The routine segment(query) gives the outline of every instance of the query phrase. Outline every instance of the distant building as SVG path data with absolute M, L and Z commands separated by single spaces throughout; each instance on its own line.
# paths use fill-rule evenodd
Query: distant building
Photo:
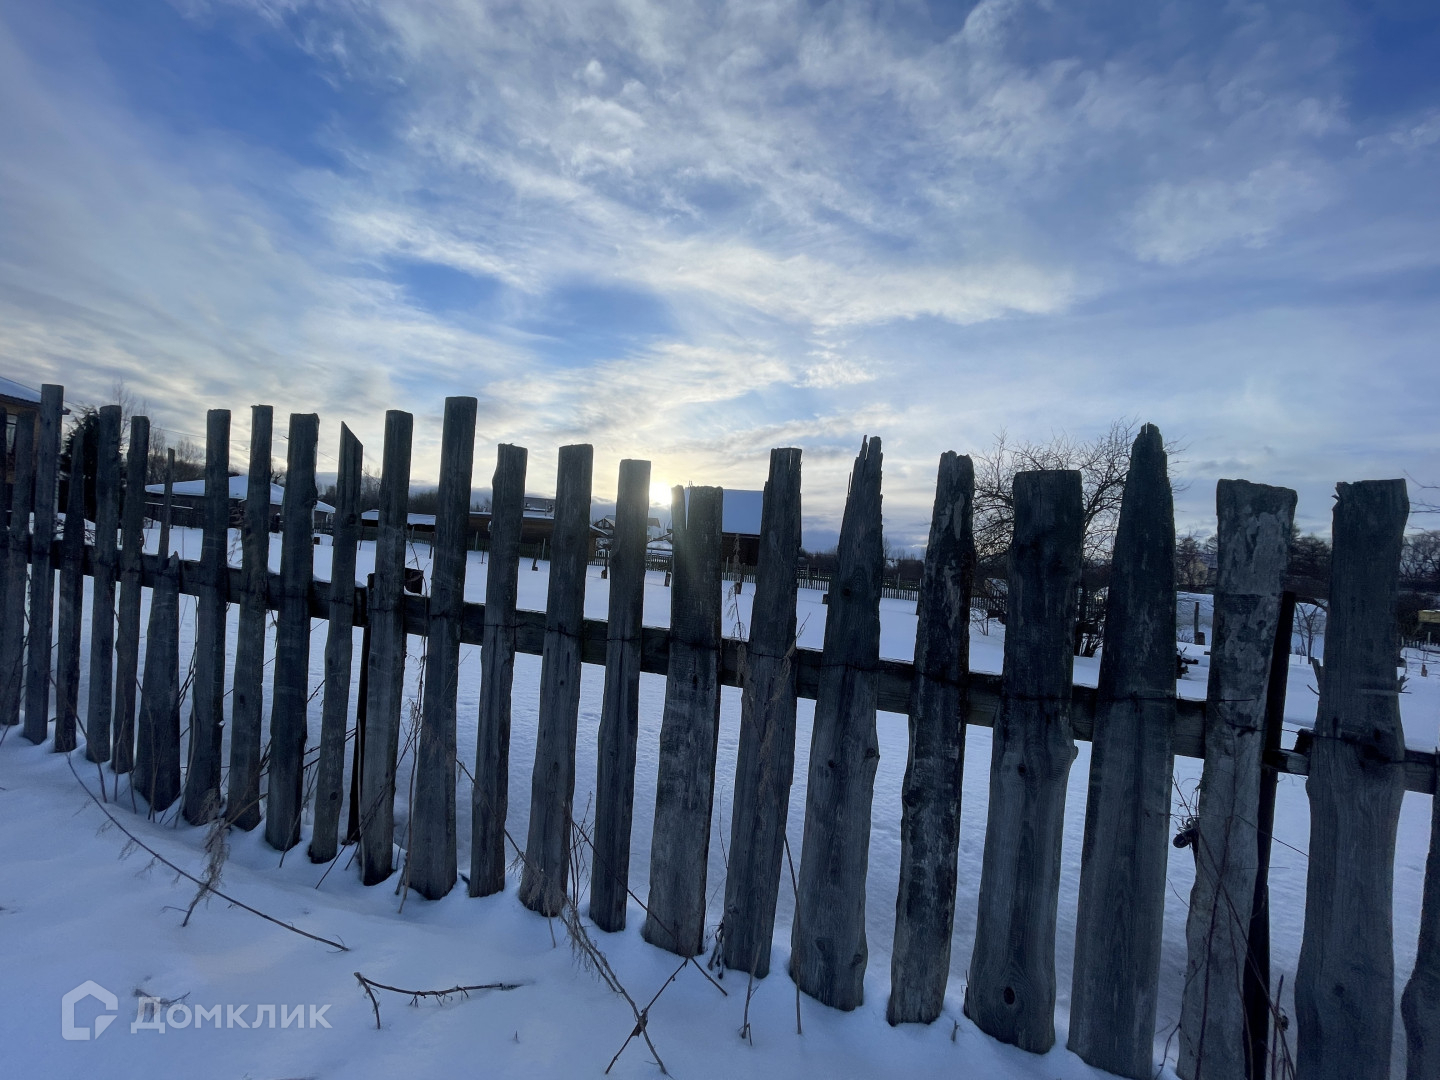
M 40 392 L 22 384 L 0 377 L 0 407 L 5 410 L 7 417 L 4 435 L 5 473 L 7 482 L 14 482 L 14 436 L 17 425 L 22 422 L 31 424 L 38 439 Z
M 197 527 L 203 526 L 203 504 L 205 481 L 201 479 L 176 483 L 172 489 L 172 521 L 178 525 Z M 248 490 L 248 476 L 230 476 L 228 496 L 231 526 L 238 527 L 243 521 L 244 505 Z M 280 485 L 270 484 L 270 531 L 278 531 L 285 489 Z M 164 493 L 164 484 L 153 484 L 146 487 L 148 517 L 159 518 Z M 314 512 L 315 528 L 328 528 L 332 524 L 335 507 L 317 499 Z
M 521 527 L 521 545 L 528 556 L 544 551 L 547 556 L 553 537 L 555 523 L 553 499 L 525 496 Z M 472 510 L 468 514 L 467 547 L 489 547 L 491 510 Z M 431 541 L 436 528 L 436 515 L 412 513 L 407 515 L 407 529 L 416 536 Z M 373 509 L 361 513 L 362 538 L 373 539 L 378 526 L 379 512 Z M 594 557 L 597 550 L 597 542 L 602 534 L 600 529 L 591 525 L 589 541 L 589 556 Z
M 731 489 L 723 490 L 722 513 L 722 561 L 727 564 L 749 567 L 758 565 L 763 498 L 763 490 Z M 689 487 L 686 491 L 686 504 L 688 513 Z

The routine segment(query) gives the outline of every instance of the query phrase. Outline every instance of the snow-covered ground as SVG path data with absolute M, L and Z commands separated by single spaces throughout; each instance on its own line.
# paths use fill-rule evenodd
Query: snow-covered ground
M 600 1076 L 635 1024 L 629 1008 L 578 961 L 561 928 L 524 910 L 512 892 L 472 901 L 461 886 L 438 903 L 398 896 L 391 885 L 361 888 L 346 850 L 333 870 L 310 864 L 303 844 L 282 858 L 256 834 L 234 834 L 221 888 L 249 906 L 350 947 L 339 953 L 213 898 L 180 926 L 196 889 L 128 844 L 85 793 L 64 758 L 26 743 L 13 728 L 0 737 L 0 1056 L 14 1076 L 397 1076 L 417 1074 L 549 1077 Z M 1100 1075 L 1064 1049 L 1089 746 L 1082 742 L 1071 773 L 1057 947 L 1057 1047 L 1044 1057 L 1020 1052 L 981 1035 L 960 1013 L 975 924 L 991 743 L 988 728 L 969 728 L 952 971 L 944 1018 L 927 1027 L 890 1028 L 884 1020 L 899 857 L 900 788 L 906 757 L 906 717 L 881 712 L 867 910 L 870 955 L 864 1007 L 844 1015 L 802 998 L 803 1036 L 795 1033 L 796 992 L 785 973 L 794 896 L 782 885 L 771 977 L 757 984 L 749 1010 L 753 1045 L 739 1039 L 747 982 L 734 973 L 723 979 L 724 995 L 693 969 L 683 970 L 652 1010 L 648 1030 L 671 1073 L 679 1077 L 932 1075 L 1074 1078 Z M 1287 1011 L 1302 927 L 1309 822 L 1303 779 L 1280 777 L 1271 877 L 1275 976 L 1285 975 Z M 1407 793 L 1402 812 L 1395 882 L 1396 996 L 1413 966 L 1431 799 Z M 254 1022 L 258 1005 L 328 1007 L 323 1026 L 255 1031 L 228 1025 L 130 1031 L 141 995 L 181 1001 L 173 1020 L 197 1006 L 247 1006 L 238 1018 Z M 645 897 L 664 679 L 643 675 L 631 888 Z M 509 831 L 525 837 L 540 669 L 538 656 L 516 657 Z M 1175 850 L 1170 865 L 1157 1056 L 1177 1021 L 1184 964 L 1184 915 L 1194 871 L 1189 853 Z M 632 903 L 629 930 L 595 937 L 632 997 L 643 1006 L 674 972 L 676 959 L 639 939 L 640 909 Z M 715 823 L 709 873 L 710 918 L 719 921 L 739 721 L 739 692 L 723 691 Z M 194 874 L 205 866 L 205 830 L 136 815 L 123 783 L 111 811 L 145 843 Z M 1416 655 L 1401 705 L 1410 747 L 1434 749 L 1440 718 L 1440 669 L 1422 679 Z M 582 813 L 593 787 L 603 669 L 584 667 L 575 808 Z M 382 993 L 382 1031 L 355 973 L 413 990 L 507 981 L 521 988 L 408 1007 L 408 998 Z M 119 997 L 112 1015 L 93 997 L 77 1006 L 77 1024 L 116 1014 L 111 1028 L 87 1042 L 61 1038 L 61 997 L 89 979 Z M 797 861 L 800 853 L 813 703 L 802 699 L 788 836 Z M 882 602 L 882 654 L 908 660 L 915 631 L 914 603 L 887 599 Z M 459 744 L 463 757 L 473 756 L 479 679 L 478 650 L 462 648 Z M 1287 727 L 1314 721 L 1314 678 L 1304 657 L 1291 657 Z M 1004 628 L 992 623 L 988 634 L 972 631 L 972 668 L 1000 671 Z M 801 645 L 820 648 L 825 610 L 818 592 L 800 591 Z M 543 611 L 549 567 L 521 564 L 520 607 Z M 1181 757 L 1175 769 L 1176 814 L 1194 799 L 1201 763 Z M 667 625 L 670 592 L 656 573 L 646 585 L 645 622 Z M 615 1064 L 612 1076 L 654 1076 L 656 1069 L 638 1039 Z M 1203 698 L 1207 671 L 1203 647 L 1186 646 L 1199 661 L 1178 687 L 1185 697 Z M 592 566 L 587 581 L 586 614 L 604 618 L 609 585 Z M 751 600 L 749 589 L 726 606 L 726 633 L 743 632 Z M 466 599 L 484 600 L 485 568 L 481 554 L 470 555 Z M 459 829 L 461 871 L 468 869 L 468 786 L 461 784 Z M 312 638 L 312 687 L 320 685 L 325 624 L 316 621 Z M 176 529 L 173 548 L 189 559 L 199 556 L 199 533 Z M 194 600 L 182 597 L 182 657 L 191 654 Z M 1180 603 L 1182 629 L 1198 599 L 1208 639 L 1208 597 L 1193 597 Z M 1075 681 L 1094 685 L 1099 659 L 1078 659 Z M 86 786 L 98 786 L 81 750 L 71 760 Z M 316 548 L 316 577 L 328 576 L 329 548 Z M 320 698 L 311 700 L 311 744 L 319 738 Z M 413 638 L 409 677 L 413 695 L 421 642 Z M 369 572 L 374 547 L 365 544 L 357 575 Z M 427 568 L 428 548 L 412 549 L 412 563 Z M 1397 1012 L 1395 1069 L 1404 1068 Z M 403 842 L 407 815 L 397 811 L 397 837 Z M 400 788 L 408 789 L 409 759 L 401 763 Z

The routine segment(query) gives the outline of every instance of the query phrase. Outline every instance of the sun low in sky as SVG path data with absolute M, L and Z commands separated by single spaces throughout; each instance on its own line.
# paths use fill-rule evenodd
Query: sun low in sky
M 860 439 L 883 437 L 886 528 L 898 547 L 923 541 L 940 453 L 982 451 L 1002 429 L 1013 440 L 1096 436 L 1118 417 L 1153 422 L 1185 450 L 1181 526 L 1212 523 L 1214 480 L 1237 476 L 1299 488 L 1302 527 L 1326 527 L 1334 481 L 1403 475 L 1440 481 L 1435 429 L 1440 303 L 1440 6 L 1427 2 L 954 3 L 389 0 L 369 6 L 301 0 L 0 1 L 0 373 L 28 384 L 63 381 L 72 401 L 103 401 L 121 379 L 171 431 L 201 432 L 206 407 L 236 409 L 235 460 L 243 459 L 248 404 L 321 413 L 323 472 L 347 421 L 377 466 L 385 408 L 416 413 L 415 478 L 434 480 L 445 395 L 478 396 L 477 484 L 487 481 L 498 441 L 529 447 L 531 491 L 553 490 L 557 447 L 593 442 L 597 496 L 612 497 L 620 458 L 650 458 L 657 476 L 759 489 L 773 445 L 803 448 L 807 537 L 833 536 Z

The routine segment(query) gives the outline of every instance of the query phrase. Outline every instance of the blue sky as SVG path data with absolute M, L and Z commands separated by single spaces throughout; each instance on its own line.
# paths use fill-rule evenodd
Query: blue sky
M 173 432 L 202 432 L 205 407 L 235 408 L 236 460 L 243 460 L 249 403 L 320 412 L 324 470 L 345 420 L 377 462 L 385 408 L 417 414 L 416 479 L 435 476 L 444 396 L 480 398 L 477 486 L 487 483 L 497 441 L 529 446 L 532 490 L 550 490 L 558 445 L 594 442 L 597 495 L 611 495 L 620 457 L 651 458 L 657 480 L 760 487 L 772 445 L 804 448 L 807 538 L 834 537 L 851 462 L 863 435 L 883 437 L 887 528 L 898 547 L 923 540 L 939 453 L 982 451 L 1002 429 L 1014 440 L 1096 435 L 1118 416 L 1153 421 L 1184 447 L 1181 528 L 1212 523 L 1214 480 L 1231 475 L 1298 488 L 1302 526 L 1325 530 L 1335 481 L 1403 475 L 1440 483 L 1440 180 L 1440 6 L 1419 0 L 1282 3 L 679 3 L 621 0 L 489 4 L 462 0 L 0 0 L 0 370 L 21 382 L 63 381 L 72 400 L 103 400 L 122 379 Z

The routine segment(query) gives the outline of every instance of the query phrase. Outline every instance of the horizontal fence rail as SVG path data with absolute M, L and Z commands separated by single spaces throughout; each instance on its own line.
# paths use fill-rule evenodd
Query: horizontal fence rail
M 878 709 L 903 714 L 908 711 L 915 673 L 913 663 L 883 658 L 878 663 Z M 1205 701 L 1178 698 L 1173 736 L 1176 755 L 1204 759 Z M 970 671 L 967 724 L 992 728 L 1000 699 L 1002 675 Z M 1410 749 L 1405 753 L 1405 786 L 1408 791 L 1434 795 L 1436 788 L 1437 753 Z M 642 628 L 641 671 L 666 675 L 669 661 L 669 631 L 660 627 Z M 533 655 L 543 655 L 545 613 L 516 610 L 516 651 Z M 1076 684 L 1072 691 L 1072 723 L 1077 740 L 1092 741 L 1097 689 Z M 797 695 L 814 701 L 824 660 L 820 650 L 796 647 Z M 581 652 L 583 664 L 605 665 L 608 624 L 604 620 L 584 619 Z M 1266 753 L 1265 764 L 1280 774 L 1308 776 L 1308 752 L 1280 748 Z M 406 634 L 424 637 L 428 631 L 428 597 L 408 594 L 403 601 Z M 740 651 L 745 642 L 729 637 L 722 642 L 721 685 L 740 688 Z M 462 644 L 482 645 L 485 605 L 467 601 L 463 607 Z M 200 562 L 181 560 L 179 564 L 179 592 L 199 597 L 203 572 Z M 315 619 L 329 618 L 330 582 L 315 578 L 309 592 L 310 616 Z M 355 591 L 354 624 L 359 629 L 369 625 L 366 590 L 358 584 Z M 153 587 L 159 575 L 160 557 L 146 553 L 141 561 L 144 586 Z M 267 593 L 267 609 L 279 611 L 280 575 L 271 573 Z M 240 596 L 241 569 L 229 567 L 230 596 Z M 94 574 L 93 547 L 85 546 L 84 573 Z M 59 543 L 55 542 L 55 560 L 59 561 Z

